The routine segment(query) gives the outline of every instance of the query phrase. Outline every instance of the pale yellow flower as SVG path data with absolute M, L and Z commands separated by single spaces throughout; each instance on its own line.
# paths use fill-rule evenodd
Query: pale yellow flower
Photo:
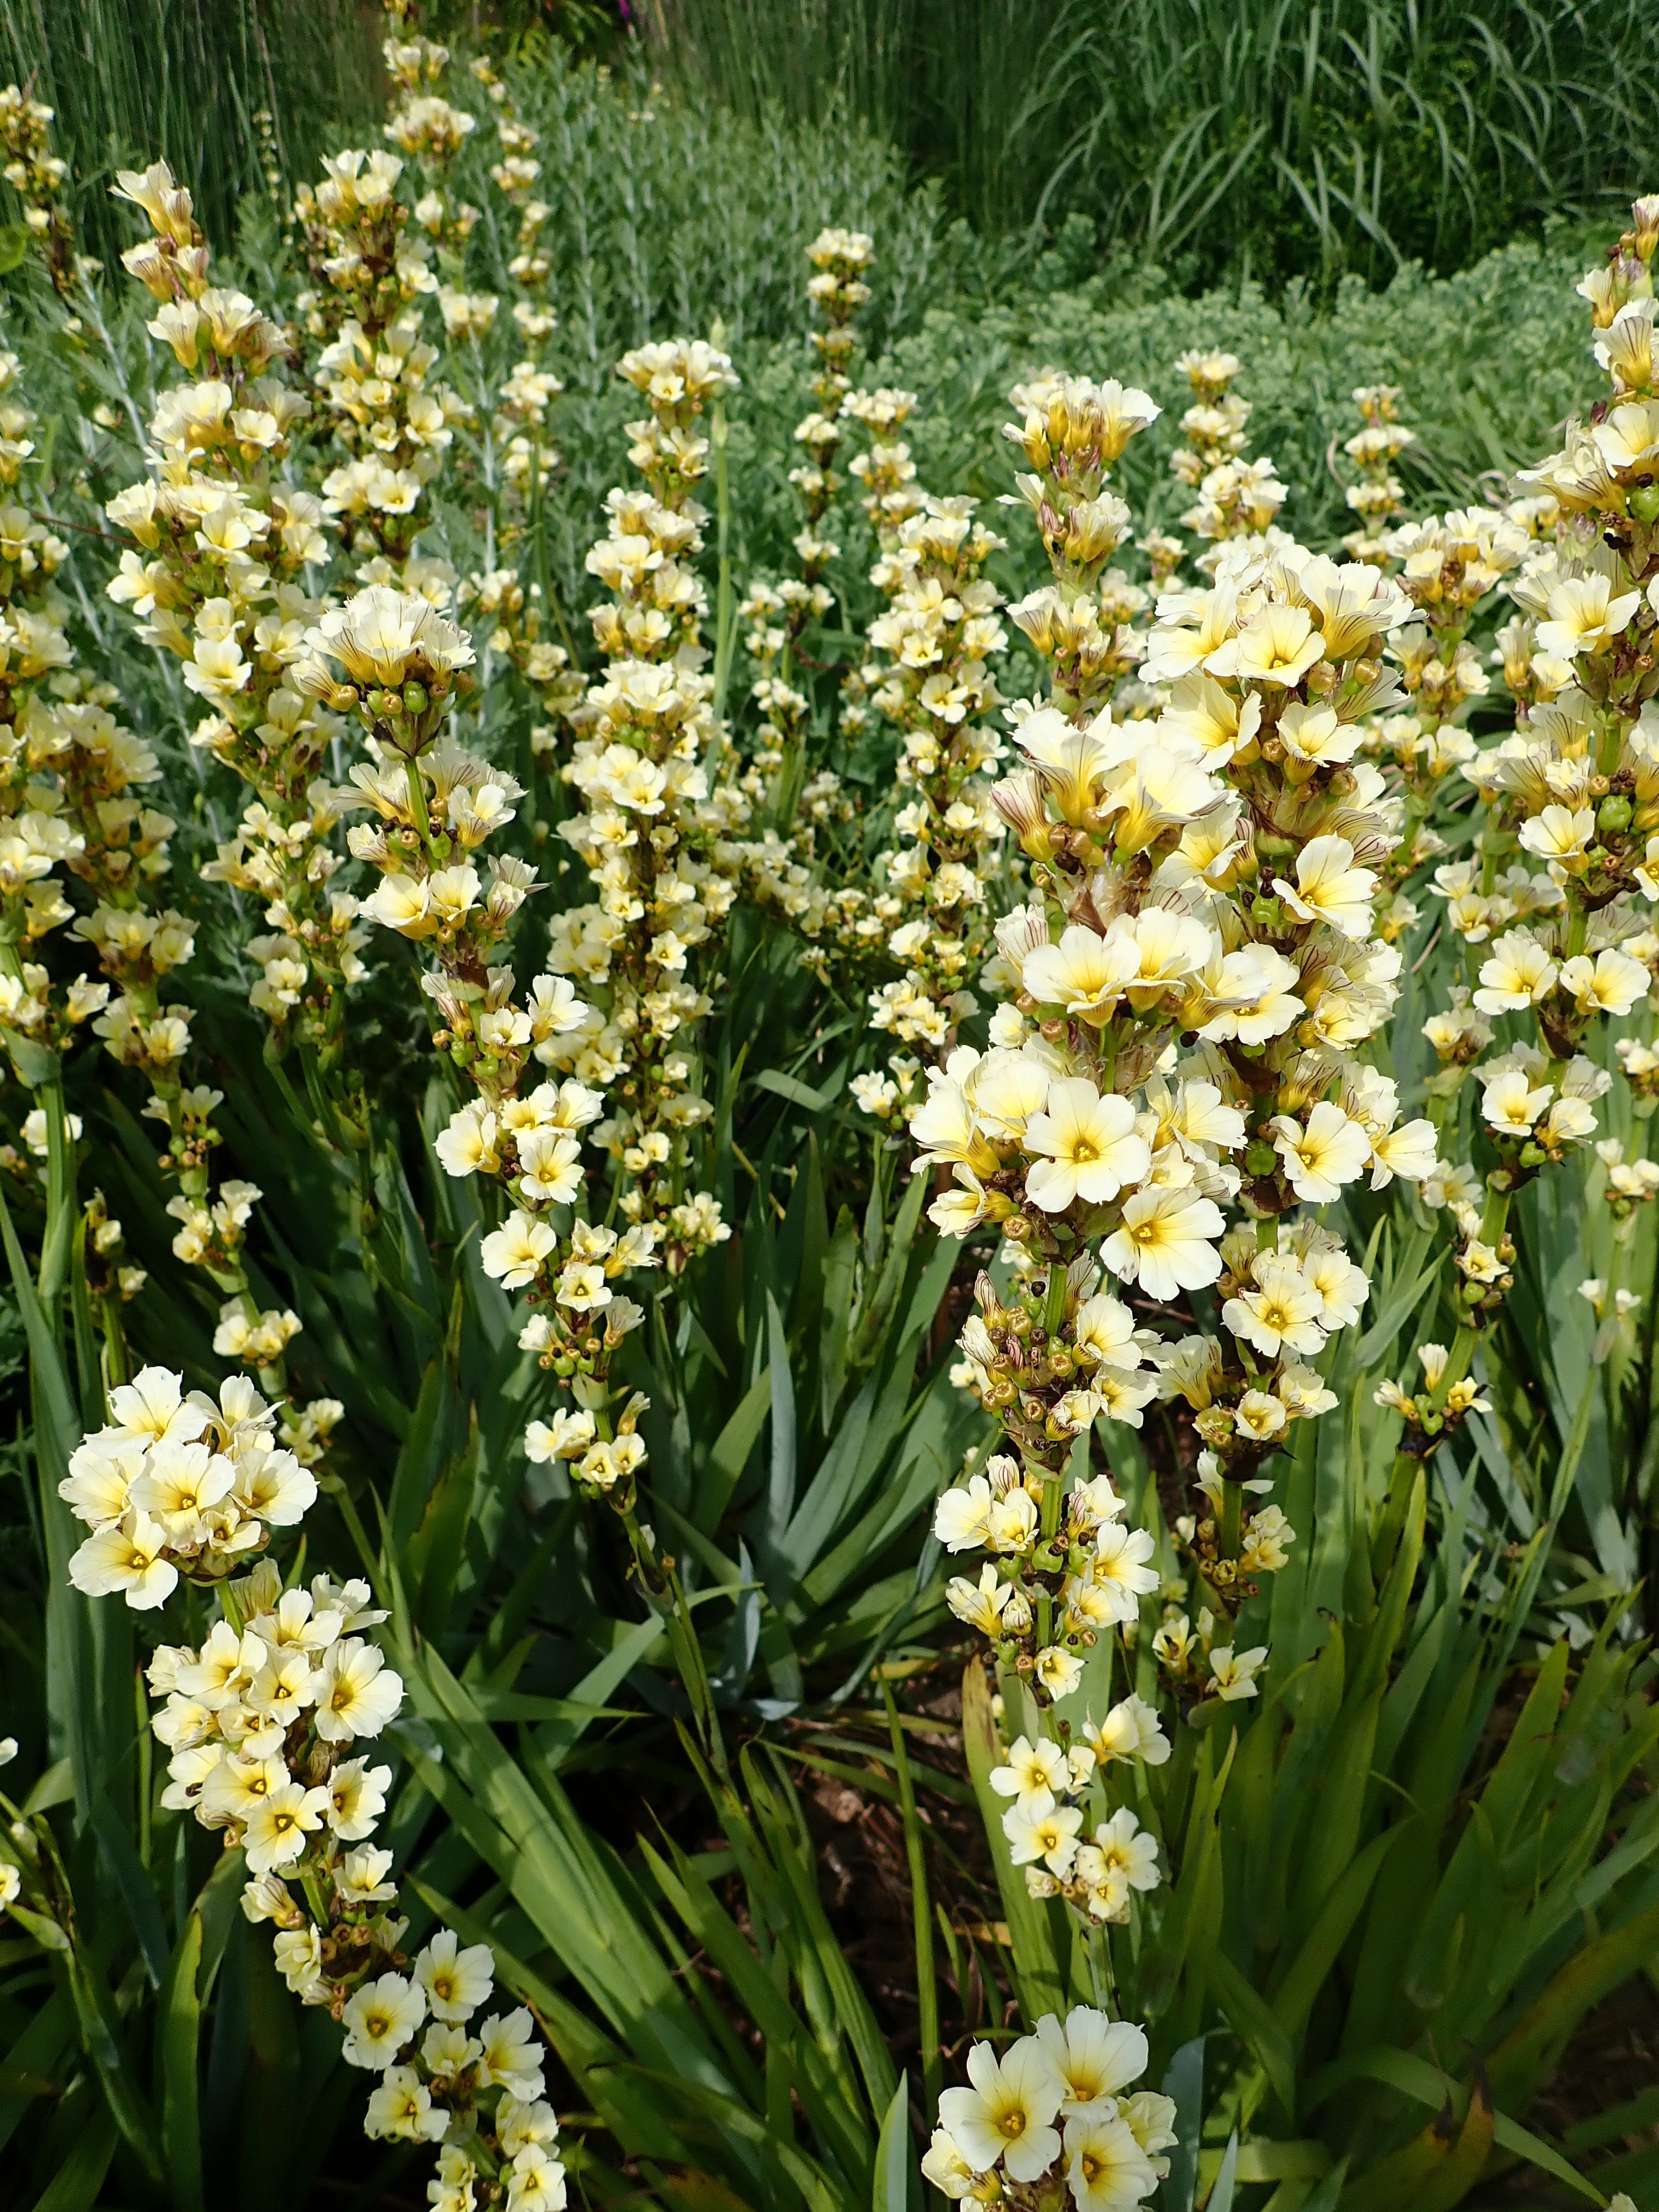
M 988 2043 L 972 2046 L 966 2065 L 969 2086 L 947 2088 L 939 2098 L 939 2122 L 975 2173 L 983 2173 L 1001 2163 L 1012 2181 L 1036 2182 L 1060 2154 L 1061 2137 L 1054 2125 L 1064 2095 L 1064 2084 L 1048 2054 L 1032 2036 L 1012 2042 L 1000 2060 Z
M 1626 627 L 1642 602 L 1639 591 L 1613 595 L 1610 578 L 1598 573 L 1557 584 L 1547 597 L 1548 618 L 1538 625 L 1537 638 L 1540 649 L 1569 659 L 1579 653 L 1601 652 L 1613 643 Z
M 1197 1289 L 1218 1279 L 1222 1266 L 1213 1242 L 1224 1233 L 1224 1220 L 1215 1203 L 1188 1188 L 1157 1188 L 1136 1190 L 1124 1204 L 1121 1226 L 1107 1239 L 1100 1255 L 1108 1267 L 1123 1280 L 1137 1282 L 1147 1296 L 1161 1301 L 1172 1300 L 1182 1289 Z
M 1373 925 L 1372 901 L 1377 883 L 1375 872 L 1354 866 L 1354 848 L 1345 837 L 1327 835 L 1310 841 L 1297 855 L 1296 884 L 1276 877 L 1273 889 L 1303 922 L 1325 921 L 1358 942 L 1370 937 Z
M 1582 873 L 1586 864 L 1584 853 L 1595 835 L 1595 812 L 1588 806 L 1574 808 L 1552 803 L 1523 823 L 1519 833 L 1519 842 L 1527 850 L 1546 860 L 1561 863 L 1571 873 Z
M 1494 942 L 1491 954 L 1480 970 L 1481 988 L 1474 994 L 1474 1003 L 1483 1013 L 1494 1014 L 1522 1010 L 1543 1000 L 1554 987 L 1558 978 L 1557 965 L 1546 949 L 1528 930 L 1512 930 Z
M 1298 1199 L 1310 1205 L 1328 1205 L 1339 1197 L 1343 1186 L 1358 1179 L 1364 1172 L 1372 1155 L 1372 1142 L 1364 1127 L 1330 1101 L 1322 1101 L 1312 1109 L 1304 1126 L 1288 1115 L 1277 1115 L 1270 1124 L 1287 1180 Z
M 1627 1015 L 1649 990 L 1651 980 L 1648 968 L 1615 947 L 1601 950 L 1593 961 L 1583 954 L 1564 963 L 1559 976 L 1562 988 L 1571 994 L 1581 1012 L 1600 1012 L 1618 1017 Z
M 1086 1079 L 1067 1079 L 1051 1084 L 1044 1112 L 1030 1118 L 1024 1139 L 1028 1150 L 1043 1155 L 1027 1171 L 1026 1189 L 1033 1202 L 1047 1212 L 1060 1212 L 1079 1198 L 1086 1205 L 1098 1205 L 1113 1200 L 1125 1185 L 1145 1175 L 1150 1164 L 1150 1149 L 1136 1128 L 1133 1106 L 1120 1096 L 1102 1097 Z

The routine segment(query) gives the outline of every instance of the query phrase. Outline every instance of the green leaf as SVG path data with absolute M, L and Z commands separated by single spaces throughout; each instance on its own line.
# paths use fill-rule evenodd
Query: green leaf
M 200 2212 L 205 2202 L 200 2125 L 198 2057 L 201 2010 L 198 1978 L 203 1958 L 204 1934 L 200 1906 L 190 1911 L 184 1934 L 173 1954 L 161 2000 L 158 2025 L 160 2069 L 162 2081 L 161 2149 L 173 2204 L 181 2212 Z
M 767 1091 L 817 1115 L 826 1113 L 843 1088 L 844 1076 L 839 1073 L 820 1090 L 810 1086 L 796 1079 L 775 1069 L 762 1070 L 753 1079 L 755 1086 Z
M 19 2124 L 33 2109 L 35 2094 L 24 2084 L 51 2077 L 72 2039 L 75 2022 L 73 2008 L 66 1990 L 55 1987 L 5 2053 L 4 2075 L 17 2087 L 0 2086 L 0 2148 L 8 2142 Z
M 137 1939 L 152 1988 L 160 1989 L 168 1972 L 170 1948 L 161 1907 L 154 1887 L 132 1838 L 117 1816 L 101 1784 L 85 1808 Z
M 88 2212 L 98 2198 L 114 2154 L 117 2140 L 117 2127 L 106 2111 L 100 2110 L 75 2142 L 58 2173 L 34 2203 L 32 2212 Z
M 726 1510 L 772 1407 L 770 1369 L 764 1369 L 744 1395 L 712 1444 L 696 1502 L 695 1523 L 705 1534 L 712 1534 Z
M 1223 2157 L 1214 2186 L 1207 2200 L 1206 2212 L 1231 2212 L 1237 2178 L 1239 2148 L 1238 2137 L 1236 2132 L 1231 2136 Z
M 1290 2039 L 1268 2005 L 1219 1947 L 1211 1957 L 1209 1971 L 1218 2001 L 1227 2018 L 1262 2069 L 1287 2118 L 1294 2121 L 1297 2110 L 1294 2055 Z
M 1403 1831 L 1396 1826 L 1372 1839 L 1345 1870 L 1322 1903 L 1301 1946 L 1272 1996 L 1272 2010 L 1285 2036 L 1294 2044 L 1300 2039 L 1320 1993 L 1364 1905 L 1380 1869 Z
M 1651 1959 L 1659 1944 L 1659 1902 L 1588 1944 L 1568 1960 L 1490 2057 L 1489 2071 L 1496 2093 L 1506 2102 L 1522 2106 L 1554 2068 L 1571 2033 L 1586 2013 Z
M 1304 2087 L 1303 2111 L 1305 2117 L 1355 2080 L 1375 2080 L 1432 2109 L 1461 2118 L 1469 2093 L 1425 2059 L 1394 2047 L 1379 2046 L 1337 2061 L 1322 2069 Z M 1601 2203 L 1601 2193 L 1559 2153 L 1506 2115 L 1492 2108 L 1489 2093 L 1483 2089 L 1492 2119 L 1492 2141 L 1497 2145 L 1548 2172 L 1593 2202 Z
M 556 1770 L 593 1720 L 606 1711 L 605 1699 L 636 1666 L 644 1663 L 665 1634 L 662 1622 L 654 1616 L 629 1627 L 615 1648 L 574 1685 L 568 1698 L 560 1701 L 566 1709 L 563 1714 L 544 1720 L 535 1735 L 537 1751 Z M 483 1692 L 490 1698 L 501 1693 Z
M 1354 1369 L 1361 1372 L 1382 1364 L 1399 1333 L 1430 1291 L 1437 1284 L 1441 1271 L 1441 1255 L 1437 1252 L 1425 1266 L 1390 1294 L 1379 1316 L 1351 1352 Z M 1427 1232 L 1422 1232 L 1413 1243 L 1413 1264 L 1421 1249 L 1433 1240 Z
M 908 2212 L 920 2196 L 921 2179 L 909 2127 L 908 2075 L 901 2076 L 882 2122 L 877 2148 L 872 2212 Z
M 1169 2148 L 1169 2170 L 1159 2196 L 1160 2212 L 1194 2212 L 1198 2185 L 1200 2147 L 1203 2119 L 1204 2051 L 1206 2037 L 1201 2035 L 1185 2043 L 1176 2051 L 1163 2081 L 1162 2093 L 1176 2103 L 1176 2141 Z
M 0 226 L 0 275 L 9 274 L 21 265 L 27 254 L 31 235 L 26 225 L 17 223 Z
M 769 1584 L 778 1583 L 779 1555 L 795 1505 L 797 1478 L 797 1426 L 794 1394 L 784 1320 L 770 1289 L 766 1292 L 767 1342 L 769 1376 L 770 1449 L 769 1480 L 761 1521 L 755 1533 L 755 1542 Z M 781 1605 L 787 1595 L 787 1578 L 773 1590 L 774 1601 Z
M 825 1262 L 819 1352 L 821 1426 L 828 1433 L 844 1388 L 851 1333 L 851 1318 L 859 1243 L 858 1227 L 849 1210 L 843 1206 L 839 1212 Z
M 9 1917 L 27 1930 L 43 1948 L 55 1953 L 68 1954 L 71 1948 L 70 1939 L 58 1922 L 50 1916 L 15 1902 L 7 1908 Z
M 1481 2174 L 1493 2146 L 1495 2116 L 1484 2081 L 1478 2079 L 1459 2127 L 1454 2106 L 1449 2101 L 1416 2137 L 1382 2160 L 1343 2192 L 1342 2212 L 1396 2212 L 1407 2204 L 1413 2212 L 1452 2212 Z

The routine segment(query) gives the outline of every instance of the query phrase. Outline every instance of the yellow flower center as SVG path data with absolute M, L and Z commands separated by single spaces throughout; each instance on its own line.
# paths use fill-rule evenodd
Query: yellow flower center
M 999 2124 L 1000 2132 L 1007 2138 L 1014 2138 L 1022 2134 L 1026 2124 L 1026 2116 L 1019 2107 L 1013 2107 L 1003 2116 Z

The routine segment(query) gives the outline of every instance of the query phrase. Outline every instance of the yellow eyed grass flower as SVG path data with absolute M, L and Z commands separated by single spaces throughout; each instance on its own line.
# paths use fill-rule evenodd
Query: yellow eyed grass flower
M 1107 1240 L 1100 1254 L 1106 1266 L 1122 1280 L 1137 1283 L 1146 1296 L 1159 1301 L 1173 1300 L 1182 1290 L 1199 1289 L 1218 1279 L 1222 1265 L 1213 1243 L 1224 1231 L 1224 1219 L 1214 1202 L 1186 1188 L 1158 1188 L 1136 1190 L 1124 1204 L 1121 1225 Z
M 1116 2116 L 1115 2106 L 1066 2121 L 1063 2145 L 1071 2203 L 1078 2212 L 1133 2212 L 1151 2197 L 1158 2185 L 1158 2172 L 1127 2123 Z
M 1036 2033 L 1065 2087 L 1060 2115 L 1070 2120 L 1089 2114 L 1115 2114 L 1117 2094 L 1146 2070 L 1150 2049 L 1143 2029 L 1129 2022 L 1111 2021 L 1103 2011 L 1079 2006 L 1069 2012 L 1063 2024 L 1053 2014 L 1040 2020 Z
M 1553 1086 L 1547 1084 L 1534 1089 L 1524 1073 L 1512 1069 L 1493 1077 L 1485 1086 L 1481 1103 L 1482 1116 L 1490 1126 L 1503 1134 L 1528 1134 L 1554 1095 Z
M 1330 1101 L 1322 1101 L 1312 1109 L 1304 1126 L 1287 1115 L 1276 1116 L 1270 1125 L 1285 1176 L 1297 1197 L 1304 1203 L 1322 1206 L 1336 1200 L 1343 1187 L 1363 1175 L 1371 1158 L 1372 1142 L 1364 1127 Z
M 991 2045 L 976 2045 L 970 2051 L 966 2065 L 970 2086 L 945 2089 L 939 2100 L 939 2121 L 976 2174 L 1001 2164 L 1012 2181 L 1036 2182 L 1060 2154 L 1061 2138 L 1054 2125 L 1065 2087 L 1047 2053 L 1032 2036 L 1014 2042 L 999 2060 Z
M 1033 1203 L 1047 1212 L 1063 1212 L 1076 1199 L 1092 1206 L 1110 1201 L 1124 1186 L 1146 1175 L 1152 1161 L 1149 1146 L 1135 1128 L 1135 1111 L 1130 1101 L 1116 1096 L 1102 1097 L 1088 1079 L 1076 1077 L 1051 1084 L 1044 1112 L 1032 1116 L 1026 1127 L 1025 1146 L 1042 1156 L 1027 1170 L 1026 1190 Z
M 1313 838 L 1297 855 L 1295 885 L 1282 878 L 1274 878 L 1273 890 L 1298 919 L 1305 922 L 1325 921 L 1358 942 L 1370 936 L 1373 922 L 1372 902 L 1377 879 L 1373 871 L 1354 866 L 1354 849 L 1346 839 L 1334 835 Z

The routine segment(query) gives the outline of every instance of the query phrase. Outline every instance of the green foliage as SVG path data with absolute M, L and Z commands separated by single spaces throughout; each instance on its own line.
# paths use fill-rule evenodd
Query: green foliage
M 1180 270 L 1194 289 L 1223 267 L 1273 281 L 1356 270 L 1376 280 L 1415 258 L 1447 270 L 1561 211 L 1591 212 L 1640 190 L 1653 161 L 1656 63 L 1647 13 L 1637 0 L 1536 8 L 1494 0 L 1468 7 L 1392 0 L 1263 0 L 1242 10 L 1217 0 L 1067 0 L 1040 23 L 1012 0 L 814 0 L 783 13 L 756 0 L 657 0 L 645 18 L 658 55 L 676 82 L 753 116 L 776 104 L 797 117 L 819 117 L 838 100 L 894 137 L 922 172 L 943 179 L 951 207 L 988 232 L 1054 233 L 1069 213 L 1087 222 L 1098 251 L 1121 245 Z
M 1413 509 L 1481 504 L 1595 396 L 1596 374 L 1574 283 L 1588 258 L 1575 238 L 1546 246 L 1512 243 L 1443 279 L 1409 267 L 1378 292 L 1347 277 L 1327 310 L 1293 284 L 1275 304 L 1248 283 L 1183 299 L 1156 276 L 1126 266 L 1074 289 L 1036 289 L 979 306 L 941 304 L 881 360 L 880 374 L 929 395 L 912 440 L 927 477 L 994 496 L 1003 480 L 997 435 L 1010 384 L 1054 362 L 1087 362 L 1147 391 L 1176 416 L 1191 397 L 1171 365 L 1182 350 L 1201 343 L 1233 350 L 1243 363 L 1237 387 L 1255 405 L 1250 430 L 1256 451 L 1272 454 L 1291 491 L 1283 524 L 1311 542 L 1332 543 L 1350 527 L 1334 453 L 1353 428 L 1352 390 L 1385 380 L 1402 387 L 1401 411 L 1419 436 L 1400 463 Z M 1188 497 L 1145 441 L 1127 453 L 1121 477 L 1135 511 L 1168 529 Z
M 501 1984 L 534 2008 L 575 2108 L 572 2188 L 595 2203 L 909 2212 L 920 2202 L 917 2117 L 930 2118 L 963 2033 L 1109 2001 L 1145 2020 L 1181 2126 L 1163 2202 L 1218 2212 L 1421 2212 L 1520 2189 L 1653 2181 L 1653 2160 L 1610 2145 L 1650 2110 L 1545 2137 L 1530 2112 L 1587 2014 L 1659 1949 L 1659 1709 L 1650 1628 L 1659 1422 L 1654 1419 L 1654 1248 L 1645 1221 L 1627 1260 L 1646 1297 L 1635 1337 L 1603 1334 L 1576 1285 L 1607 1273 L 1611 1226 L 1559 1170 L 1518 1207 L 1513 1307 L 1487 1362 L 1493 1404 L 1414 1486 L 1389 1476 L 1397 1423 L 1370 1402 L 1419 1341 L 1449 1332 L 1427 1221 L 1356 1200 L 1345 1226 L 1374 1276 L 1364 1330 L 1340 1352 L 1338 1411 L 1278 1462 L 1277 1499 L 1300 1533 L 1240 1639 L 1270 1644 L 1256 1704 L 1180 1729 L 1163 1768 L 1136 1768 L 1169 1883 L 1101 1955 L 1027 1891 L 989 1784 L 1023 1692 L 970 1667 L 963 1688 L 961 1771 L 917 1753 L 961 1654 L 944 1601 L 933 1500 L 984 1424 L 945 1376 L 961 1252 L 927 1229 L 917 1179 L 848 1105 L 866 1049 L 858 1006 L 811 991 L 787 933 L 740 914 L 708 1036 L 714 1112 L 704 1171 L 737 1232 L 630 1342 L 627 1379 L 650 1393 L 645 1516 L 677 1564 L 672 1589 L 646 1589 L 611 1521 L 525 1463 L 550 1388 L 476 1256 L 489 1202 L 438 1171 L 430 1141 L 458 1102 L 416 1024 L 414 958 L 376 947 L 374 1013 L 356 1035 L 379 1106 L 370 1151 L 330 1152 L 247 1006 L 235 900 L 210 890 L 192 985 L 206 1065 L 222 1073 L 227 1159 L 265 1193 L 252 1286 L 261 1304 L 293 1305 L 295 1397 L 337 1396 L 347 1410 L 304 1565 L 368 1572 L 408 1687 L 388 1830 L 412 1912 L 411 1947 L 441 1923 L 494 1948 Z M 611 390 L 611 363 L 647 336 L 722 321 L 740 353 L 735 567 L 779 564 L 796 523 L 788 437 L 800 410 L 802 244 L 827 219 L 881 235 L 870 375 L 924 398 L 913 441 L 925 482 L 994 497 L 1007 480 L 996 434 L 1016 378 L 1054 362 L 1177 394 L 1169 363 L 1200 338 L 1243 359 L 1257 441 L 1295 488 L 1286 520 L 1316 544 L 1345 523 L 1332 440 L 1352 426 L 1352 387 L 1387 377 L 1405 386 L 1413 507 L 1478 500 L 1586 397 L 1585 339 L 1563 243 L 1510 244 L 1446 278 L 1409 266 L 1375 292 L 1243 285 L 1187 298 L 1126 257 L 1092 276 L 1098 233 L 1062 227 L 1048 256 L 1017 281 L 997 253 L 945 228 L 938 191 L 907 192 L 892 148 L 843 119 L 653 102 L 643 82 L 532 43 L 527 109 L 559 186 L 548 231 L 565 465 L 535 523 L 529 557 L 579 629 L 582 558 L 632 404 Z M 76 1171 L 125 1222 L 153 1273 L 131 1313 L 134 1352 L 216 1382 L 217 1298 L 170 1252 L 155 1147 L 135 1114 L 142 1092 L 84 1055 L 69 1075 L 77 1150 L 50 1100 L 52 1167 L 3 1182 L 10 1301 L 0 1305 L 0 1636 L 4 1721 L 33 1780 L 17 1808 L 63 1911 L 0 1944 L 0 2146 L 19 2199 L 68 2207 L 297 2204 L 319 2185 L 384 2196 L 401 2170 L 354 2148 L 362 2079 L 339 2063 L 337 2028 L 291 2001 L 236 1909 L 238 1856 L 162 1804 L 130 1615 L 73 1591 L 58 1480 L 102 1383 L 69 1239 Z M 233 89 L 201 108 L 179 46 L 154 83 L 88 18 L 100 80 L 53 22 L 52 88 L 88 167 L 200 139 L 224 228 L 255 147 Z M 915 2030 L 883 2010 L 824 1880 L 800 1771 L 892 1808 L 902 1895 L 897 1970 L 917 1997 Z M 151 398 L 140 315 L 113 318 L 114 363 L 32 360 L 53 513 L 137 471 L 118 368 L 141 415 Z M 228 774 L 188 754 L 169 672 L 123 646 L 92 562 L 76 616 L 181 800 L 180 853 L 199 863 L 240 803 Z M 1504 158 L 1534 180 L 1457 214 L 1474 152 L 1442 194 L 1389 219 L 1404 249 L 1439 256 L 1507 231 L 1542 201 L 1547 134 Z M 1407 1090 L 1427 1072 L 1415 1030 L 1453 965 L 1426 920 L 1407 939 L 1398 1074 Z M 800 106 L 825 72 L 882 121 L 886 50 L 796 40 Z M 1158 1526 L 1173 1439 L 1103 1428 L 1096 1449 Z M 1029 82 L 1005 76 L 989 121 L 1017 204 L 1024 131 L 1053 131 Z M 274 290 L 292 289 L 291 248 L 261 192 L 241 208 L 240 254 Z M 530 708 L 499 670 L 483 703 L 495 757 L 528 765 Z M 1151 1691 L 1155 1602 L 1115 1685 L 1104 1653 L 1077 1698 L 1095 1711 L 1126 1687 Z M 855 523 L 835 577 L 845 652 L 873 605 Z M 1275 99 L 1280 68 L 1240 39 L 1240 70 L 1201 99 Z M 1310 262 L 1297 216 L 1265 203 L 1258 267 Z M 488 540 L 476 507 L 448 507 L 439 540 L 458 569 L 482 564 Z M 1158 462 L 1132 453 L 1125 489 L 1148 520 L 1170 495 Z M 508 243 L 482 227 L 470 281 L 498 282 Z M 960 42 L 975 68 L 1003 51 L 975 9 Z M 1112 130 L 1076 159 L 1112 199 Z M 890 795 L 890 750 L 860 770 L 874 814 Z M 1641 1125 L 1621 1087 L 1606 1126 L 1635 1152 Z M 1085 40 L 1069 64 L 1088 87 L 1106 50 Z M 1123 199 L 1120 228 L 1152 232 L 1146 199 Z
M 106 197 L 114 171 L 164 156 L 195 195 L 198 210 L 216 243 L 228 244 L 242 199 L 291 185 L 314 168 L 326 131 L 370 122 L 377 58 L 369 18 L 343 0 L 232 0 L 222 6 L 207 0 L 5 0 L 0 9 L 0 67 L 56 110 L 59 149 L 76 173 L 76 207 L 90 249 L 111 259 L 124 235 Z

